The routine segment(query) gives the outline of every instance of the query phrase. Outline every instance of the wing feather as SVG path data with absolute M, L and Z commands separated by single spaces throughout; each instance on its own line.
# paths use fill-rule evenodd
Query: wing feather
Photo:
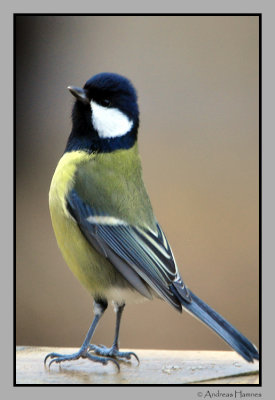
M 174 258 L 172 251 L 165 236 L 157 222 L 155 231 L 148 227 L 133 226 L 118 218 L 109 216 L 99 211 L 82 201 L 75 190 L 71 190 L 67 197 L 67 206 L 70 213 L 77 223 L 81 231 L 92 246 L 113 264 L 124 277 L 141 293 L 147 297 L 151 297 L 146 287 L 150 286 L 160 296 L 166 300 L 177 309 L 181 312 L 181 305 L 170 286 L 176 283 L 182 286 L 182 293 L 186 293 L 186 301 L 190 300 L 188 291 L 181 279 Z

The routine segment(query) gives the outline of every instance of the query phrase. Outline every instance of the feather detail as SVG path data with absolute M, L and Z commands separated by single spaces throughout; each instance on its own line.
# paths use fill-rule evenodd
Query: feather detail
M 119 271 L 139 292 L 148 297 L 141 283 L 144 282 L 144 286 L 151 288 L 161 297 L 169 302 L 172 306 L 181 312 L 181 306 L 179 301 L 172 291 L 170 287 L 173 282 L 178 282 L 180 278 L 172 251 L 165 236 L 157 222 L 155 232 L 149 227 L 133 226 L 122 220 L 99 212 L 83 201 L 75 190 L 71 190 L 67 197 L 67 206 L 69 211 L 78 224 L 80 229 L 90 244 L 114 265 Z M 187 295 L 185 301 L 190 301 Z

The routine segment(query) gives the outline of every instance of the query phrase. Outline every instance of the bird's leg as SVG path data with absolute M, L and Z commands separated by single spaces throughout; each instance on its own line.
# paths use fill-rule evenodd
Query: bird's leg
M 119 335 L 120 325 L 123 309 L 124 311 L 125 303 L 121 304 L 114 303 L 114 309 L 116 313 L 116 320 L 115 335 L 114 339 L 113 344 L 110 348 L 106 348 L 108 347 L 101 345 L 98 346 L 90 344 L 89 349 L 93 351 L 95 354 L 107 357 L 111 357 L 115 359 L 125 359 L 130 360 L 131 356 L 134 356 L 137 360 L 139 363 L 139 359 L 137 355 L 133 352 L 123 352 L 119 351 L 119 349 L 118 341 Z
M 79 351 L 70 355 L 66 355 L 53 352 L 47 355 L 44 360 L 45 365 L 48 358 L 52 359 L 49 364 L 49 368 L 52 363 L 56 363 L 60 364 L 61 362 L 68 361 L 76 360 L 80 358 L 88 359 L 92 361 L 99 362 L 105 365 L 110 361 L 114 362 L 119 370 L 119 365 L 114 359 L 107 356 L 105 357 L 100 357 L 93 355 L 89 353 L 89 345 L 95 330 L 97 326 L 99 321 L 102 316 L 108 305 L 107 301 L 103 300 L 94 300 L 94 313 L 95 315 L 92 323 L 89 329 L 85 339 Z

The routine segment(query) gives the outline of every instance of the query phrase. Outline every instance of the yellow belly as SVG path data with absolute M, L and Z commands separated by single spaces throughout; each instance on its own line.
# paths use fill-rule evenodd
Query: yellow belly
M 110 297 L 106 295 L 112 292 L 110 288 L 115 287 L 123 289 L 129 285 L 117 270 L 105 258 L 95 251 L 82 234 L 77 224 L 68 211 L 66 205 L 66 196 L 73 186 L 74 180 L 74 175 L 78 164 L 89 161 L 92 156 L 82 151 L 78 151 L 64 154 L 59 163 L 54 174 L 51 184 L 49 196 L 49 203 L 52 222 L 58 245 L 67 264 L 74 274 L 79 280 L 89 291 L 93 295 Z

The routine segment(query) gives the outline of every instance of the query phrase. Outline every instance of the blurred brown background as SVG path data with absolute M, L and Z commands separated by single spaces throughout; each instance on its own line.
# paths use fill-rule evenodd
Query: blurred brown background
M 17 344 L 25 345 L 80 346 L 92 319 L 92 299 L 66 266 L 57 247 L 52 229 L 48 208 L 48 192 L 52 174 L 63 151 L 71 127 L 70 116 L 73 99 L 67 89 L 68 85 L 82 86 L 90 76 L 105 71 L 121 73 L 130 78 L 138 90 L 141 118 L 139 145 L 143 163 L 144 177 L 156 215 L 170 241 L 181 273 L 190 288 L 222 314 L 257 345 L 259 326 L 259 287 L 258 220 L 259 177 L 258 162 L 259 143 L 258 121 L 259 79 L 258 16 L 16 16 L 16 55 L 17 229 L 16 312 Z M 129 305 L 125 310 L 120 339 L 122 347 L 139 348 L 187 349 L 229 349 L 214 333 L 187 314 L 180 315 L 164 302 L 156 300 L 142 305 Z M 112 344 L 114 330 L 114 316 L 111 307 L 106 313 L 94 336 L 94 343 Z

